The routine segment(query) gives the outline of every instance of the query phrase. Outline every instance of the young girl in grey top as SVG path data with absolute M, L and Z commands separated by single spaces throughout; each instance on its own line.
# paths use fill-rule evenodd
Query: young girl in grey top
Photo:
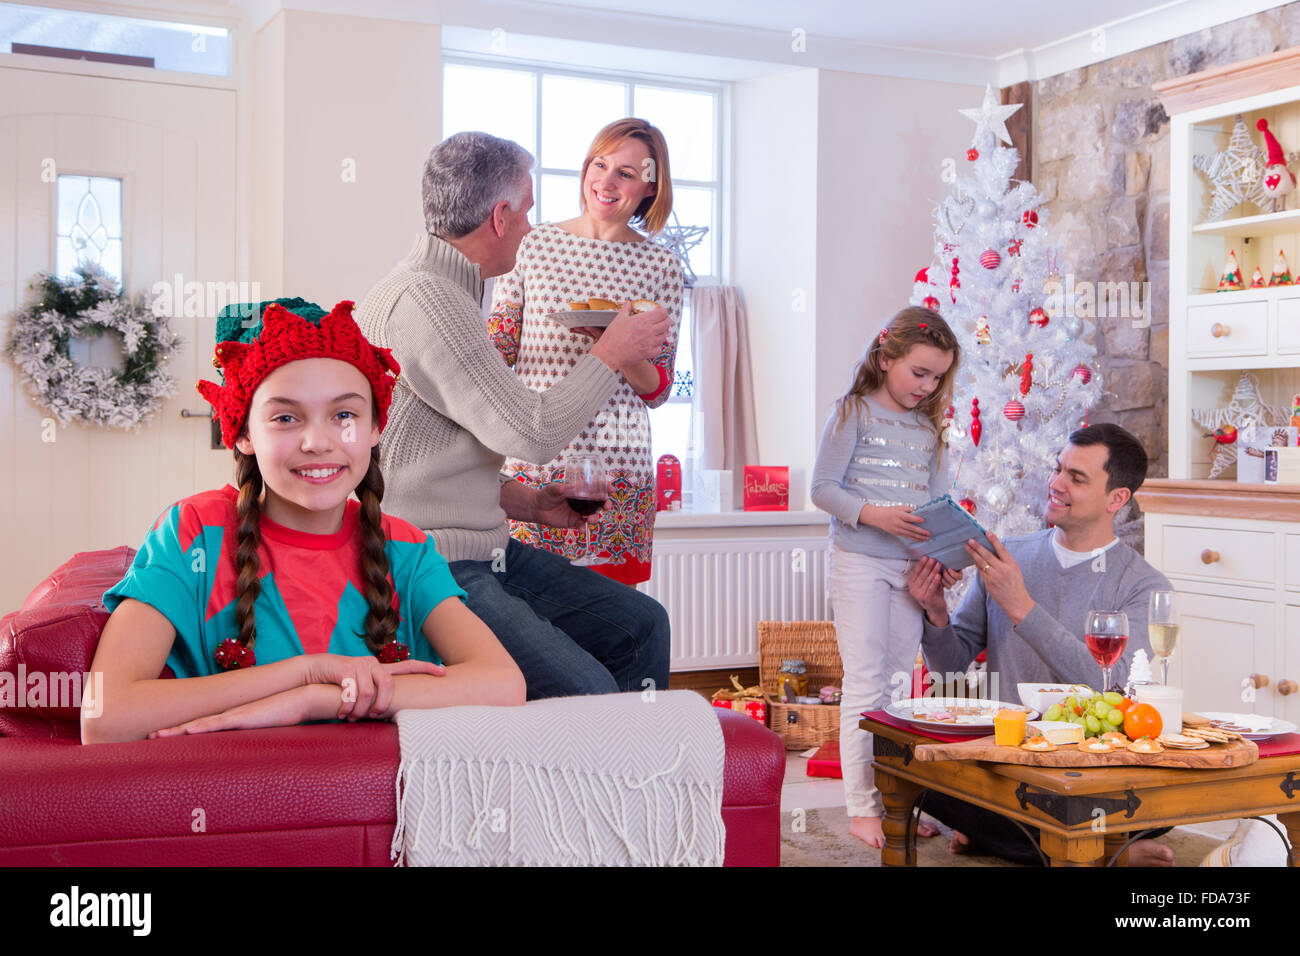
M 907 592 L 908 558 L 904 540 L 924 541 L 930 536 L 911 511 L 945 491 L 938 434 L 961 352 L 953 332 L 936 311 L 912 306 L 899 312 L 874 340 L 857 368 L 852 388 L 841 398 L 824 427 L 812 480 L 812 501 L 831 517 L 830 596 L 844 671 L 840 752 L 851 833 L 876 847 L 883 846 L 883 806 L 871 771 L 872 737 L 858 728 L 860 712 L 881 708 L 898 686 L 908 687 L 922 635 L 922 611 Z M 957 572 L 947 572 L 949 585 L 958 579 Z

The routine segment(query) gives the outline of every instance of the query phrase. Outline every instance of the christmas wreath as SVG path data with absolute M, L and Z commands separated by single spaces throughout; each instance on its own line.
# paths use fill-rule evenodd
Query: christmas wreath
M 134 430 L 151 417 L 164 399 L 174 393 L 174 381 L 161 369 L 179 342 L 164 318 L 154 315 L 145 305 L 142 297 L 132 300 L 120 294 L 115 281 L 96 266 L 78 267 L 74 278 L 64 280 L 43 272 L 32 283 L 33 296 L 26 307 L 17 312 L 6 350 L 39 405 L 65 426 L 75 419 L 89 424 Z M 124 364 L 120 370 L 81 365 L 71 359 L 68 346 L 72 339 L 91 338 L 110 330 L 121 335 Z

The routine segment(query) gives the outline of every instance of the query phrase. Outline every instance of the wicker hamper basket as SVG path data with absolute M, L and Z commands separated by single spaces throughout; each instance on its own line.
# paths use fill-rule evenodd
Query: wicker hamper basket
M 768 703 L 769 727 L 784 739 L 787 750 L 804 750 L 839 738 L 840 705 L 781 703 L 777 677 L 784 659 L 801 658 L 807 664 L 808 693 L 814 697 L 824 685 L 842 686 L 843 672 L 833 623 L 828 621 L 783 622 L 760 621 L 758 625 L 760 683 Z

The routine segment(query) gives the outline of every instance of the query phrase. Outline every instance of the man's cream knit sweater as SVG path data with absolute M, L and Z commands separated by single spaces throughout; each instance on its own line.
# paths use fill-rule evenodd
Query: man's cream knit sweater
M 354 315 L 370 342 L 391 349 L 402 369 L 380 447 L 385 486 L 383 509 L 433 534 L 439 552 L 448 560 L 492 560 L 494 548 L 504 549 L 510 539 L 497 478 L 507 455 L 541 463 L 557 455 L 616 391 L 620 377 L 594 355 L 582 356 L 561 382 L 543 393 L 524 387 L 488 338 L 480 307 L 483 285 L 479 267 L 442 239 L 424 234 L 407 257 L 370 291 Z

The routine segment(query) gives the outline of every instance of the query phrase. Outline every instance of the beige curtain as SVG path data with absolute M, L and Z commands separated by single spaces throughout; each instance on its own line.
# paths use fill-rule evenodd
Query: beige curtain
M 759 464 L 746 313 L 740 288 L 728 286 L 697 286 L 692 291 L 692 325 L 696 391 L 694 420 L 696 468 L 732 470 L 735 507 L 739 508 L 743 499 L 743 465 Z

